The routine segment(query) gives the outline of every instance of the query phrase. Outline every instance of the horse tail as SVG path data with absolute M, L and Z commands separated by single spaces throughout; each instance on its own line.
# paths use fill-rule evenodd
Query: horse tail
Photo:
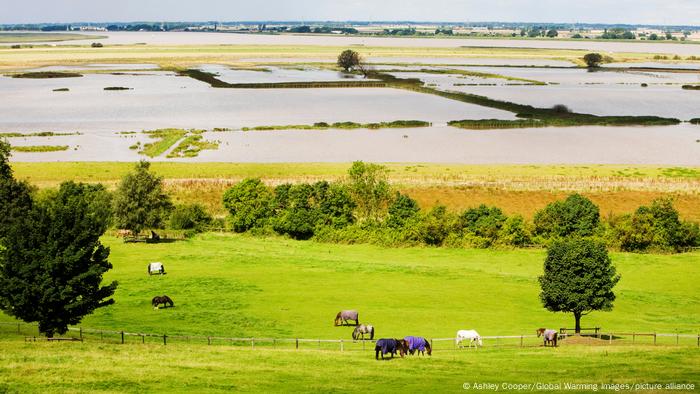
M 374 328 L 372 325 L 370 332 L 370 340 L 373 340 L 374 336 Z

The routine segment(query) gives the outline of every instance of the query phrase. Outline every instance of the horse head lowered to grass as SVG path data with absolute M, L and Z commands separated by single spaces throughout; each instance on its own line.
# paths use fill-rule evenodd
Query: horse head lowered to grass
M 165 307 L 169 307 L 167 306 L 174 307 L 174 303 L 171 298 L 166 295 L 162 295 L 164 296 L 157 296 L 152 299 L 152 305 L 154 309 L 158 309 L 161 304 Z
M 345 310 L 338 312 L 334 321 L 334 325 L 337 326 L 343 325 L 347 325 L 349 320 L 354 320 L 356 326 L 359 325 L 359 315 L 358 311 L 354 310 Z
M 374 336 L 374 326 L 370 325 L 361 324 L 355 328 L 352 334 L 352 336 L 353 340 L 357 340 L 360 339 L 365 340 L 364 336 L 366 335 L 370 336 L 369 340 L 373 340 Z

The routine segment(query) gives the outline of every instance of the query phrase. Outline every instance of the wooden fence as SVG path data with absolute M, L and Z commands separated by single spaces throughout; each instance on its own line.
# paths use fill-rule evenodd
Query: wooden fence
M 232 337 L 193 335 L 176 335 L 145 333 L 134 333 L 123 331 L 91 329 L 80 327 L 70 327 L 67 335 L 51 339 L 54 341 L 96 341 L 120 344 L 161 344 L 182 343 L 257 348 L 337 350 L 343 351 L 360 350 L 373 350 L 375 340 L 329 339 L 281 338 Z M 583 337 L 594 337 L 607 344 L 636 344 L 690 346 L 700 347 L 700 334 L 622 332 L 614 332 L 604 333 L 600 331 L 593 334 L 583 334 Z M 481 336 L 484 348 L 512 347 L 536 347 L 542 345 L 542 338 L 531 335 Z M 7 332 L 24 336 L 27 341 L 44 340 L 38 331 L 38 326 L 34 324 L 0 322 L 0 328 Z M 461 345 L 457 345 L 456 338 L 427 338 L 434 350 L 444 351 L 449 350 L 458 350 L 469 346 L 469 340 L 463 341 Z M 573 335 L 564 333 L 560 335 L 560 340 L 564 341 Z

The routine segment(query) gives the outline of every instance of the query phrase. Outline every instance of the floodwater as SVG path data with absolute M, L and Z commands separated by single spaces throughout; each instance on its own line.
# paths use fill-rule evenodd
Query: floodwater
M 218 79 L 228 83 L 265 83 L 288 82 L 310 82 L 356 80 L 363 80 L 362 76 L 354 74 L 350 74 L 329 70 L 325 70 L 310 68 L 285 68 L 268 66 L 263 69 L 268 71 L 239 70 L 227 66 L 219 65 L 203 65 L 199 67 L 200 70 L 216 74 Z
M 582 164 L 586 163 L 615 164 L 700 165 L 700 127 L 688 124 L 668 127 L 589 127 L 472 131 L 447 127 L 447 121 L 465 119 L 516 119 L 512 113 L 450 100 L 436 96 L 386 88 L 304 89 L 218 89 L 196 80 L 171 73 L 151 70 L 151 65 L 94 64 L 80 68 L 103 71 L 78 78 L 52 79 L 16 79 L 0 76 L 0 89 L 7 98 L 0 107 L 0 132 L 79 131 L 83 135 L 9 138 L 14 145 L 68 145 L 71 149 L 61 152 L 13 153 L 13 161 L 133 161 L 141 158 L 131 145 L 150 140 L 145 134 L 116 134 L 120 131 L 136 131 L 169 127 L 205 129 L 226 128 L 237 130 L 243 127 L 341 121 L 374 122 L 413 119 L 433 122 L 433 127 L 412 129 L 241 132 L 237 131 L 204 133 L 206 140 L 220 141 L 220 149 L 200 152 L 200 157 L 178 161 L 223 162 L 342 162 L 361 160 L 382 162 Z M 489 78 L 420 73 L 410 67 L 396 74 L 405 77 L 417 77 L 441 89 L 465 91 L 499 99 L 544 107 L 565 104 L 575 111 L 605 115 L 648 115 L 671 116 L 686 120 L 700 116 L 700 92 L 681 90 L 680 84 L 695 82 L 698 77 L 695 73 L 631 72 L 610 71 L 590 73 L 580 69 L 481 66 L 459 68 L 555 83 L 547 86 L 511 86 L 518 81 Z M 226 66 L 206 65 L 202 69 L 215 72 L 225 81 L 233 83 L 329 80 L 339 80 L 343 76 L 333 71 L 309 68 L 295 69 L 270 66 L 268 72 L 231 69 Z M 103 91 L 108 86 L 129 87 L 127 91 Z M 126 74 L 109 74 L 112 69 L 133 70 Z M 470 83 L 493 83 L 498 86 L 464 86 Z M 58 88 L 69 88 L 70 92 L 53 92 Z M 172 160 L 161 157 L 153 160 Z
M 685 124 L 671 127 L 626 127 L 622 128 L 594 127 L 531 129 L 495 131 L 472 131 L 440 126 L 423 129 L 391 129 L 375 131 L 358 130 L 242 132 L 205 133 L 205 139 L 222 141 L 217 151 L 202 151 L 199 157 L 180 161 L 215 162 L 346 162 L 355 161 L 490 164 L 642 164 L 690 166 L 700 166 L 700 127 Z M 79 150 L 53 153 L 15 153 L 13 159 L 20 161 L 92 161 L 96 160 L 133 161 L 138 159 L 138 155 L 126 147 L 143 136 L 112 136 L 90 137 L 94 142 L 83 142 Z M 74 140 L 74 136 L 52 138 L 52 143 Z M 167 160 L 159 157 L 156 161 Z
M 684 120 L 700 117 L 700 95 L 698 91 L 683 90 L 678 86 L 650 86 L 646 88 L 635 86 L 612 86 L 608 85 L 598 86 L 551 86 L 500 86 L 496 87 L 472 86 L 465 86 L 452 89 L 502 100 L 506 100 L 522 104 L 548 108 L 562 103 L 575 112 L 611 116 L 619 115 L 640 116 L 650 115 L 676 118 Z
M 691 43 L 653 42 L 618 42 L 550 40 L 451 38 L 360 37 L 317 35 L 274 35 L 219 33 L 177 32 L 97 32 L 85 34 L 96 36 L 108 36 L 106 39 L 89 38 L 91 39 L 50 43 L 51 45 L 70 44 L 87 44 L 97 41 L 107 44 L 134 44 L 143 43 L 157 45 L 204 45 L 208 44 L 221 45 L 298 45 L 343 46 L 404 47 L 438 47 L 443 48 L 466 47 L 508 47 L 554 49 L 574 49 L 610 52 L 637 52 L 667 54 L 677 54 L 683 56 L 700 55 L 700 45 Z
M 514 119 L 513 113 L 458 102 L 434 96 L 387 88 L 287 89 L 217 89 L 199 81 L 165 72 L 135 72 L 128 75 L 88 74 L 80 78 L 42 79 L 16 79 L 0 76 L 0 90 L 12 100 L 6 100 L 0 108 L 0 131 L 78 131 L 87 133 L 150 129 L 169 127 L 194 128 L 236 128 L 268 125 L 307 124 L 318 122 L 374 122 L 415 119 L 441 124 L 451 120 L 489 118 Z M 110 86 L 127 87 L 133 89 L 124 91 L 103 91 Z M 70 92 L 52 92 L 58 88 L 69 88 Z M 263 77 L 271 73 L 255 72 Z M 247 82 L 243 79 L 230 81 Z

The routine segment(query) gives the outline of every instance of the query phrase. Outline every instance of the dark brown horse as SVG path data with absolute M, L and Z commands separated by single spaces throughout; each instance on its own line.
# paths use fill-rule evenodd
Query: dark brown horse
M 157 296 L 152 299 L 152 305 L 154 309 L 158 309 L 161 304 L 166 308 L 169 306 L 174 308 L 174 303 L 171 298 L 166 295 L 162 295 L 164 296 Z
M 407 342 L 402 339 L 380 339 L 376 342 L 375 349 L 375 359 L 379 359 L 380 352 L 383 360 L 385 354 L 391 354 L 392 359 L 396 354 L 398 352 L 402 358 L 404 357 L 407 352 L 408 346 Z

